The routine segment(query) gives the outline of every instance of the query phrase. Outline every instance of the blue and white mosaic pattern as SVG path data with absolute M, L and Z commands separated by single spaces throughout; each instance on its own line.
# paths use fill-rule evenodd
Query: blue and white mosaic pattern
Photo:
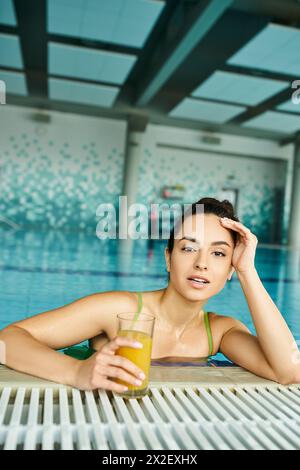
M 160 197 L 162 186 L 180 184 L 185 186 L 185 203 L 195 202 L 202 197 L 212 197 L 219 198 L 223 188 L 229 187 L 238 189 L 239 193 L 237 213 L 241 221 L 255 233 L 261 242 L 272 242 L 273 232 L 279 229 L 274 224 L 283 219 L 278 205 L 278 193 L 282 200 L 284 196 L 285 174 L 284 162 L 280 161 L 276 162 L 243 157 L 239 158 L 207 154 L 173 149 L 152 149 L 144 148 L 139 168 L 139 201 L 149 204 Z
M 83 142 L 80 148 L 76 147 L 67 141 L 58 146 L 53 140 L 41 143 L 40 139 L 24 134 L 9 137 L 9 144 L 2 151 L 2 159 L 0 185 L 1 189 L 0 202 L 0 214 L 22 226 L 29 226 L 41 229 L 51 228 L 69 230 L 83 230 L 88 229 L 95 230 L 96 224 L 96 208 L 100 203 L 107 202 L 117 204 L 118 198 L 122 184 L 124 153 L 112 145 L 109 154 L 103 154 L 94 141 Z M 55 159 L 51 158 L 54 153 Z

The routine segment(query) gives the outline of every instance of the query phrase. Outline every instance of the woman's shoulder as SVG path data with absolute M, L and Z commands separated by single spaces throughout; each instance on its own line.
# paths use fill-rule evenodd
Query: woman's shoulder
M 246 328 L 246 326 L 239 320 L 233 317 L 226 315 L 221 314 L 214 311 L 214 312 L 209 311 L 209 317 L 210 323 L 212 328 L 218 329 L 222 334 L 224 334 L 230 329 L 236 327 Z
M 107 302 L 111 306 L 115 307 L 117 305 L 119 310 L 123 310 L 128 312 L 131 310 L 135 310 L 138 303 L 138 296 L 137 292 L 126 291 L 116 290 L 108 291 L 100 292 L 96 294 L 99 303 L 103 304 L 103 302 Z
M 219 328 L 226 330 L 234 325 L 236 321 L 236 319 L 228 315 L 224 315 L 220 313 L 208 311 L 208 313 L 207 311 L 209 317 L 210 323 L 212 326 L 214 325 Z
M 151 310 L 152 304 L 155 304 L 158 296 L 161 295 L 161 291 L 147 291 L 143 292 L 139 291 L 127 291 L 116 290 L 112 291 L 108 291 L 100 292 L 95 295 L 99 304 L 107 310 L 107 312 L 115 312 L 119 313 L 126 312 L 135 312 L 138 310 L 139 302 L 139 295 L 141 296 L 143 308 L 145 307 L 145 310 Z
M 227 321 L 233 318 L 234 317 L 227 316 L 229 315 L 224 315 L 215 311 L 207 311 L 209 318 L 211 321 L 220 322 L 218 323 L 222 322 Z
M 110 291 L 99 292 L 91 295 L 95 298 L 97 307 L 96 308 L 98 312 L 98 318 L 102 317 L 101 318 L 101 329 L 108 337 L 112 339 L 116 334 L 116 325 L 117 315 L 121 313 L 136 312 L 138 307 L 138 298 L 136 292 L 114 290 Z

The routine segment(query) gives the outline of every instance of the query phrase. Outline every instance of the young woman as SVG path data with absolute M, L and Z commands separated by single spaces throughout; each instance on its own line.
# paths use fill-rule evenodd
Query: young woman
M 182 218 L 181 224 L 173 229 L 165 253 L 169 281 L 167 287 L 159 290 L 140 293 L 124 291 L 113 291 L 94 294 L 80 299 L 68 305 L 12 324 L 0 332 L 4 352 L 2 361 L 11 368 L 43 378 L 73 386 L 85 390 L 100 388 L 120 392 L 124 390 L 123 386 L 114 382 L 116 377 L 133 384 L 142 379 L 141 372 L 133 363 L 117 355 L 118 348 L 123 345 L 138 347 L 135 343 L 117 336 L 116 314 L 123 312 L 136 311 L 139 299 L 143 301 L 141 311 L 156 316 L 153 340 L 152 359 L 174 360 L 201 360 L 220 351 L 236 364 L 262 377 L 284 384 L 300 383 L 300 366 L 299 355 L 295 341 L 284 319 L 261 282 L 254 264 L 257 239 L 234 215 L 232 204 L 227 201 L 222 202 L 211 198 L 203 198 L 194 204 L 188 217 Z M 222 290 L 227 281 L 231 279 L 235 270 L 249 306 L 257 336 L 253 336 L 245 325 L 234 318 L 203 310 L 208 300 Z M 56 351 L 89 339 L 95 351 L 87 360 L 79 360 Z M 193 230 L 196 215 L 196 204 L 204 204 L 204 225 L 202 241 Z M 178 237 L 179 226 L 184 237 Z

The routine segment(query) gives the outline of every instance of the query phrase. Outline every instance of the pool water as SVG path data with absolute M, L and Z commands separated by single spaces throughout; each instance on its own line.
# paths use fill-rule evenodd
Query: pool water
M 150 246 L 147 240 L 134 241 L 132 255 L 128 254 L 126 246 L 120 245 L 117 240 L 99 240 L 94 234 L 26 231 L 14 231 L 10 229 L 0 229 L 1 248 L 0 253 L 0 330 L 11 323 L 63 305 L 89 294 L 111 290 L 145 291 L 164 288 L 167 284 L 164 254 L 165 242 L 159 241 Z M 300 344 L 300 252 L 284 248 L 276 249 L 258 247 L 256 258 L 256 267 L 265 287 L 283 315 L 299 346 Z M 247 304 L 238 280 L 235 275 L 222 291 L 208 302 L 205 308 L 220 314 L 232 316 L 240 320 L 255 334 L 255 330 Z M 217 354 L 216 359 L 226 359 L 223 355 Z

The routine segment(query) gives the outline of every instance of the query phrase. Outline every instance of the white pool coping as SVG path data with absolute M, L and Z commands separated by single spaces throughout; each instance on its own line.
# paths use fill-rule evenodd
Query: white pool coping
M 269 384 L 278 385 L 277 383 L 257 376 L 239 367 L 209 367 L 185 366 L 181 367 L 175 366 L 151 366 L 150 373 L 150 386 L 173 385 L 195 385 L 193 384 L 208 385 L 262 385 Z M 0 364 L 0 388 L 7 386 L 14 388 L 18 386 L 27 387 L 65 387 L 64 385 L 36 377 L 13 370 Z
M 239 367 L 152 366 L 150 373 L 150 386 L 148 395 L 138 399 L 126 400 L 106 390 L 83 391 L 15 371 L 0 365 L 0 450 L 7 450 L 57 450 L 66 449 L 107 450 L 275 450 L 300 450 L 300 384 L 284 386 L 272 381 L 261 378 Z

